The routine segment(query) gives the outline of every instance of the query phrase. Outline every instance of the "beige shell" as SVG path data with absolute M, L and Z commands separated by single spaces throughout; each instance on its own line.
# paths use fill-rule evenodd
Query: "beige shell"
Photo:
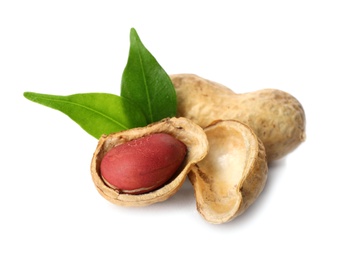
M 299 146 L 305 139 L 305 114 L 302 106 L 297 99 L 285 92 L 274 89 L 265 89 L 249 93 L 241 94 L 237 94 L 228 88 L 222 85 L 202 78 L 192 74 L 179 74 L 170 76 L 176 89 L 178 102 L 178 116 L 183 116 L 193 121 L 202 127 L 205 127 L 215 120 L 228 120 L 232 119 L 240 121 L 250 126 L 265 146 L 268 161 L 278 160 Z
M 262 191 L 266 182 L 268 170 L 264 147 L 262 143 L 248 126 L 237 121 L 231 120 L 226 121 L 217 121 L 204 129 L 209 142 L 209 151 L 206 157 L 194 166 L 188 176 L 194 188 L 196 200 L 197 208 L 200 214 L 210 223 L 219 224 L 230 221 L 242 213 L 252 204 Z
M 183 184 L 192 165 L 205 157 L 208 150 L 208 142 L 203 129 L 189 120 L 184 118 L 168 118 L 161 121 L 149 125 L 145 127 L 137 128 L 132 129 L 108 135 L 105 135 L 100 138 L 92 159 L 91 168 L 91 173 L 93 181 L 99 193 L 109 201 L 115 204 L 123 206 L 144 206 L 165 200 L 172 196 Z M 150 134 L 160 132 L 170 134 L 184 143 L 187 147 L 187 155 L 178 172 L 167 184 L 156 190 L 151 192 L 139 195 L 125 194 L 118 190 L 112 188 L 107 185 L 101 177 L 100 168 L 101 160 L 108 151 L 115 146 Z

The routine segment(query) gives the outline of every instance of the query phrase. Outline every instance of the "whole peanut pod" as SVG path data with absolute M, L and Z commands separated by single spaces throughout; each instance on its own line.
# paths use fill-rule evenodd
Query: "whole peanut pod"
M 303 107 L 297 99 L 288 93 L 275 89 L 265 89 L 243 94 L 237 94 L 228 88 L 220 84 L 205 79 L 192 74 L 178 74 L 170 76 L 176 90 L 178 103 L 178 116 L 186 117 L 202 127 L 207 126 L 216 120 L 237 120 L 246 124 L 251 127 L 264 144 L 268 162 L 279 159 L 292 151 L 300 145 L 305 139 L 305 115 Z

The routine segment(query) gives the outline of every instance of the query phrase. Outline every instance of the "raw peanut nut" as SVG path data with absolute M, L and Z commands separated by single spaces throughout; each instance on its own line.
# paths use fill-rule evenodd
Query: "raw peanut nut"
M 228 88 L 222 85 L 191 74 L 180 74 L 176 75 L 170 75 L 176 90 L 178 103 L 178 116 L 183 116 L 193 121 L 202 127 L 205 127 L 215 120 L 238 120 L 250 126 L 265 146 L 268 161 L 276 160 L 281 158 L 292 151 L 302 143 L 305 139 L 305 114 L 302 106 L 296 98 L 285 92 L 274 89 L 266 89 L 244 94 L 237 94 Z
M 171 178 L 184 160 L 186 153 L 186 147 L 183 143 L 166 133 L 155 133 L 117 146 L 112 149 L 103 157 L 100 168 L 103 179 L 109 184 L 125 193 L 138 194 L 145 193 L 154 190 L 163 185 Z
M 92 159 L 91 166 L 91 173 L 92 179 L 99 193 L 107 200 L 115 204 L 123 206 L 144 206 L 163 201 L 175 194 L 183 184 L 192 165 L 203 159 L 206 155 L 208 151 L 208 141 L 204 131 L 200 126 L 185 118 L 168 118 L 144 127 L 135 128 L 120 132 L 108 135 L 104 135 L 100 138 Z M 141 194 L 129 194 L 118 188 L 117 188 L 105 181 L 101 173 L 101 164 L 106 154 L 114 148 L 140 138 L 150 136 L 159 133 L 163 133 L 171 135 L 175 139 L 184 144 L 186 148 L 186 155 L 183 161 L 175 172 L 165 184 L 149 192 Z
M 264 188 L 266 182 L 268 170 L 264 147 L 262 143 L 251 129 L 246 125 L 234 120 L 223 121 L 219 120 L 210 125 L 204 129 L 209 142 L 209 151 L 206 157 L 195 165 L 189 174 L 189 178 L 194 187 L 197 207 L 200 214 L 210 223 L 219 224 L 230 221 L 245 211 L 256 199 Z

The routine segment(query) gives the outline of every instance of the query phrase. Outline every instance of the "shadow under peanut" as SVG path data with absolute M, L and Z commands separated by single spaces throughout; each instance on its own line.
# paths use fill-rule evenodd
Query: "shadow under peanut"
M 266 184 L 260 195 L 256 200 L 246 211 L 229 222 L 221 224 L 212 224 L 207 222 L 199 213 L 196 209 L 196 203 L 194 194 L 194 190 L 190 182 L 187 178 L 180 189 L 171 197 L 165 201 L 142 207 L 122 207 L 115 205 L 111 205 L 123 214 L 130 214 L 134 213 L 139 214 L 143 217 L 155 214 L 160 215 L 177 214 L 174 212 L 183 213 L 183 211 L 187 212 L 189 218 L 196 222 L 201 221 L 205 224 L 212 226 L 215 228 L 225 229 L 229 228 L 230 229 L 244 226 L 250 222 L 261 217 L 265 218 L 265 212 L 262 210 L 263 206 L 270 202 L 270 195 L 273 190 L 277 188 L 277 181 L 284 172 L 286 165 L 286 161 L 284 157 L 283 159 L 269 163 L 268 168 L 268 176 Z M 191 214 L 194 216 L 189 216 Z

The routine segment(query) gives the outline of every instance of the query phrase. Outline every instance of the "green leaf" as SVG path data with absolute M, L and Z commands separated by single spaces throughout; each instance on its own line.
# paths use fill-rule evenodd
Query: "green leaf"
M 104 93 L 89 93 L 77 94 L 66 96 L 51 95 L 29 92 L 25 92 L 24 95 L 29 100 L 60 111 L 67 115 L 84 129 L 88 133 L 98 139 L 103 134 L 107 134 L 141 126 L 147 125 L 146 119 L 140 109 L 130 101 L 125 98 L 116 95 Z
M 132 100 L 140 106 L 146 117 L 148 122 L 151 123 L 155 122 L 167 117 L 175 116 L 177 108 L 176 93 L 174 87 L 170 78 L 157 61 L 142 43 L 135 29 L 133 27 L 130 32 L 130 49 L 127 64 L 122 75 L 121 88 L 121 96 L 125 97 Z

